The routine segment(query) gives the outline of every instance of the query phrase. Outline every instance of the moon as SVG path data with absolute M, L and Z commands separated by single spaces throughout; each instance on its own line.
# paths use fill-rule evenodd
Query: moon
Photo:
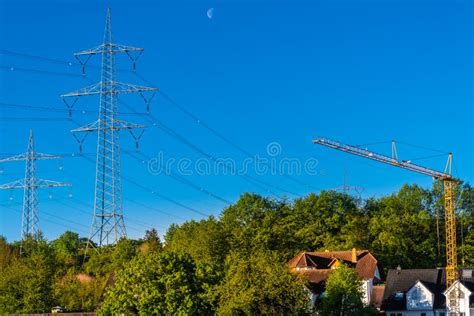
M 206 12 L 208 18 L 211 19 L 213 18 L 214 10 L 214 8 L 211 8 L 207 10 L 207 14 Z

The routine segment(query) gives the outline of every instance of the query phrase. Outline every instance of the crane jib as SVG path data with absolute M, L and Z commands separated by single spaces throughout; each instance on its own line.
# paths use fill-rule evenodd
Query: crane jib
M 402 161 L 380 154 L 364 149 L 358 147 L 345 144 L 335 141 L 323 138 L 313 140 L 313 143 L 328 147 L 339 150 L 359 156 L 394 166 L 402 168 L 426 175 L 433 177 L 435 179 L 450 179 L 453 177 L 451 175 L 428 168 L 414 164 L 408 161 Z

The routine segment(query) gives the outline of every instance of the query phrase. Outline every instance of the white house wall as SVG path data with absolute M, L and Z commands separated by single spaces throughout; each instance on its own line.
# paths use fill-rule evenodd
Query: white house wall
M 434 300 L 434 296 L 432 292 L 427 289 L 422 283 L 418 282 L 407 292 L 406 299 L 407 297 L 407 310 L 414 310 L 418 311 L 431 310 L 433 309 Z
M 365 305 L 367 305 L 370 303 L 372 290 L 373 290 L 373 280 L 371 279 L 367 279 L 369 280 L 363 280 L 361 285 L 362 289 L 363 296 L 362 300 Z
M 448 308 L 449 306 L 449 293 L 455 289 L 453 288 L 459 284 L 460 288 L 464 295 L 464 298 L 460 298 L 459 301 L 459 311 L 465 315 L 474 316 L 474 310 L 469 308 L 469 297 L 472 293 L 462 284 L 461 284 L 457 281 L 445 292 L 446 300 L 447 298 Z

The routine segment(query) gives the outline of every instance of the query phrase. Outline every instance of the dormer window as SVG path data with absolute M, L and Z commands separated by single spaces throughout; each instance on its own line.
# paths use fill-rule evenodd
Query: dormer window
M 396 292 L 395 295 L 395 299 L 398 300 L 402 300 L 404 296 L 404 293 L 399 291 L 400 292 Z

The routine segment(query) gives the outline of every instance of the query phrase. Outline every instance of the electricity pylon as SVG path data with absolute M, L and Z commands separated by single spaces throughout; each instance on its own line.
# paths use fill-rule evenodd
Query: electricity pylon
M 93 220 L 89 238 L 90 243 L 94 242 L 99 247 L 116 242 L 121 238 L 126 236 L 126 230 L 123 217 L 122 202 L 121 168 L 120 155 L 120 130 L 128 130 L 136 142 L 137 147 L 145 126 L 119 120 L 117 110 L 117 95 L 121 93 L 139 93 L 147 104 L 147 110 L 157 88 L 153 88 L 123 83 L 115 81 L 115 67 L 114 54 L 119 53 L 126 53 L 133 62 L 133 66 L 135 70 L 135 63 L 144 49 L 112 43 L 111 17 L 110 8 L 107 13 L 103 43 L 96 47 L 73 54 L 84 68 L 91 56 L 100 54 L 102 56 L 101 81 L 88 87 L 62 95 L 63 99 L 70 110 L 80 96 L 99 95 L 99 116 L 97 120 L 84 126 L 71 131 L 81 147 L 86 135 L 90 132 L 97 132 L 96 176 Z M 148 92 L 153 93 L 149 99 L 144 94 Z M 133 133 L 137 128 L 141 132 Z
M 0 162 L 22 161 L 26 161 L 25 175 L 24 179 L 17 180 L 6 184 L 0 185 L 0 189 L 15 189 L 20 188 L 24 189 L 22 220 L 22 226 L 21 235 L 23 240 L 28 236 L 36 238 L 40 232 L 39 223 L 38 198 L 37 189 L 47 187 L 55 187 L 70 186 L 70 184 L 57 182 L 50 180 L 38 179 L 36 176 L 36 160 L 48 160 L 61 158 L 57 156 L 35 152 L 33 133 L 30 129 L 28 146 L 26 153 L 21 154 L 0 160 Z
M 356 194 L 357 200 L 361 201 L 361 194 L 364 189 L 363 187 L 359 186 L 354 186 L 350 185 L 348 179 L 348 175 L 347 171 L 344 171 L 344 180 L 343 184 L 333 189 L 333 190 L 343 192 L 343 193 L 349 195 L 353 190 Z

